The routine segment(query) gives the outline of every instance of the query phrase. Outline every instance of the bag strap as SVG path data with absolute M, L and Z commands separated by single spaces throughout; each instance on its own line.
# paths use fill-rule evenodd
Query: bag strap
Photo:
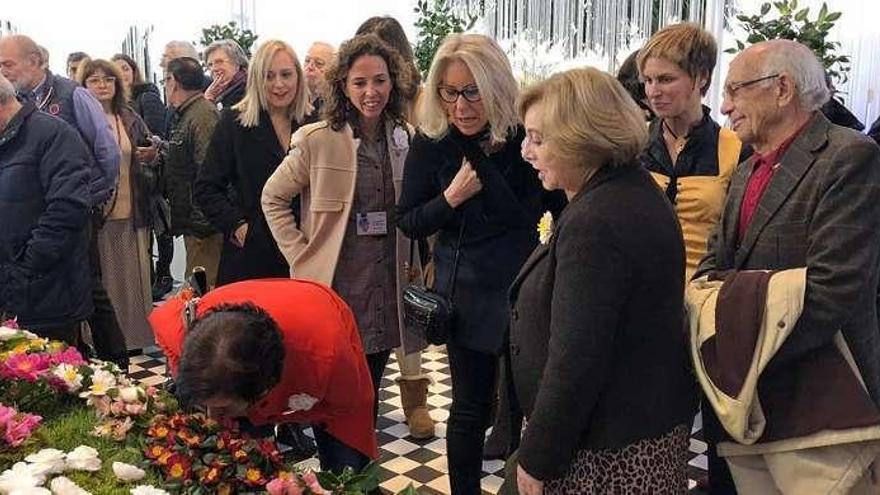
M 466 217 L 462 213 L 462 219 L 459 231 L 458 239 L 456 245 L 454 254 L 452 271 L 451 271 L 449 279 L 449 289 L 448 298 L 450 302 L 452 302 L 455 294 L 455 285 L 461 250 L 461 246 L 465 229 L 466 221 Z
M 454 253 L 453 265 L 449 280 L 449 292 L 448 297 L 451 301 L 454 295 L 455 289 L 455 283 L 460 256 L 461 247 L 466 223 L 464 215 L 463 216 Z M 415 239 L 410 238 L 409 259 L 409 269 L 412 270 L 415 254 Z M 424 285 L 424 280 L 421 281 Z

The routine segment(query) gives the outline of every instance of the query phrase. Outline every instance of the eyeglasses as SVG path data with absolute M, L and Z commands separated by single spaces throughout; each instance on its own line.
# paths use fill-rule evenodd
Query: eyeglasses
M 95 77 L 90 77 L 85 80 L 85 84 L 96 86 L 101 84 L 108 85 L 113 85 L 116 81 L 116 77 L 110 76 L 101 77 L 99 76 L 93 76 Z
M 780 74 L 776 73 L 771 75 L 765 76 L 750 80 L 739 82 L 728 83 L 724 88 L 723 92 L 723 96 L 727 98 L 733 98 L 739 90 L 745 87 L 767 80 L 779 77 Z
M 459 90 L 453 87 L 447 86 L 440 86 L 438 89 L 438 94 L 443 101 L 447 103 L 456 103 L 460 95 L 463 96 L 466 101 L 473 103 L 481 101 L 481 96 L 479 88 L 475 85 L 471 85 Z
M 319 70 L 325 67 L 326 62 L 318 58 L 312 58 L 307 56 L 304 61 L 304 67 L 313 66 L 314 68 Z

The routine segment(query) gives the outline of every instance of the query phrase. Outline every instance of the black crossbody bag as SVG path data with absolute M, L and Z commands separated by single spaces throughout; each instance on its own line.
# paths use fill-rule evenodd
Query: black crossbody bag
M 447 343 L 454 318 L 454 298 L 456 278 L 465 226 L 465 221 L 463 217 L 454 253 L 453 264 L 448 287 L 448 294 L 444 295 L 426 287 L 423 281 L 411 282 L 404 288 L 402 295 L 405 327 L 410 332 L 424 335 L 428 342 L 435 345 L 442 345 Z M 413 266 L 415 240 L 410 239 L 410 266 Z

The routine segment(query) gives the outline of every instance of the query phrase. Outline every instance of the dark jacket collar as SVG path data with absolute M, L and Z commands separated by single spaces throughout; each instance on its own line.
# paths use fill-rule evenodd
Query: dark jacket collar
M 649 142 L 643 156 L 643 160 L 650 171 L 658 172 L 671 176 L 706 175 L 717 175 L 718 171 L 717 154 L 719 125 L 712 119 L 710 109 L 704 105 L 702 119 L 690 130 L 688 139 L 678 158 L 678 164 L 673 164 L 664 140 L 662 119 L 657 118 L 652 121 L 649 127 Z
M 131 96 L 132 100 L 133 100 L 146 93 L 154 93 L 157 95 L 162 96 L 158 88 L 155 84 L 151 83 L 144 83 L 133 86 L 131 92 Z
M 0 148 L 16 137 L 24 122 L 30 115 L 36 111 L 36 105 L 32 102 L 26 102 L 22 107 L 10 120 L 6 126 L 0 134 Z
M 620 164 L 606 164 L 599 168 L 587 181 L 578 193 L 569 201 L 568 205 L 578 202 L 605 183 L 616 178 L 631 172 L 641 166 L 638 162 L 633 161 Z M 563 211 L 563 216 L 570 208 L 566 207 Z
M 195 94 L 183 102 L 180 106 L 176 107 L 175 111 L 179 117 L 180 116 L 183 115 L 190 106 L 191 106 L 197 101 L 204 98 L 204 94 L 200 92 Z

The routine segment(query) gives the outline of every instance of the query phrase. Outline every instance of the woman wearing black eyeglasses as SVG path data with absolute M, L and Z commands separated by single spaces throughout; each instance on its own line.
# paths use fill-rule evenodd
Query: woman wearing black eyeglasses
M 478 34 L 460 34 L 449 36 L 437 52 L 428 75 L 420 108 L 420 131 L 414 139 L 406 161 L 402 193 L 398 204 L 399 228 L 415 239 L 439 233 L 435 246 L 435 290 L 448 295 L 454 283 L 455 317 L 447 347 L 451 370 L 453 396 L 446 438 L 452 494 L 479 494 L 483 443 L 495 396 L 499 354 L 504 346 L 508 319 L 506 291 L 520 267 L 538 242 L 536 226 L 545 210 L 560 210 L 565 198 L 544 193 L 536 171 L 520 157 L 524 133 L 513 106 L 519 89 L 507 59 L 494 40 Z M 451 280 L 454 255 L 460 239 L 460 254 L 455 280 Z

